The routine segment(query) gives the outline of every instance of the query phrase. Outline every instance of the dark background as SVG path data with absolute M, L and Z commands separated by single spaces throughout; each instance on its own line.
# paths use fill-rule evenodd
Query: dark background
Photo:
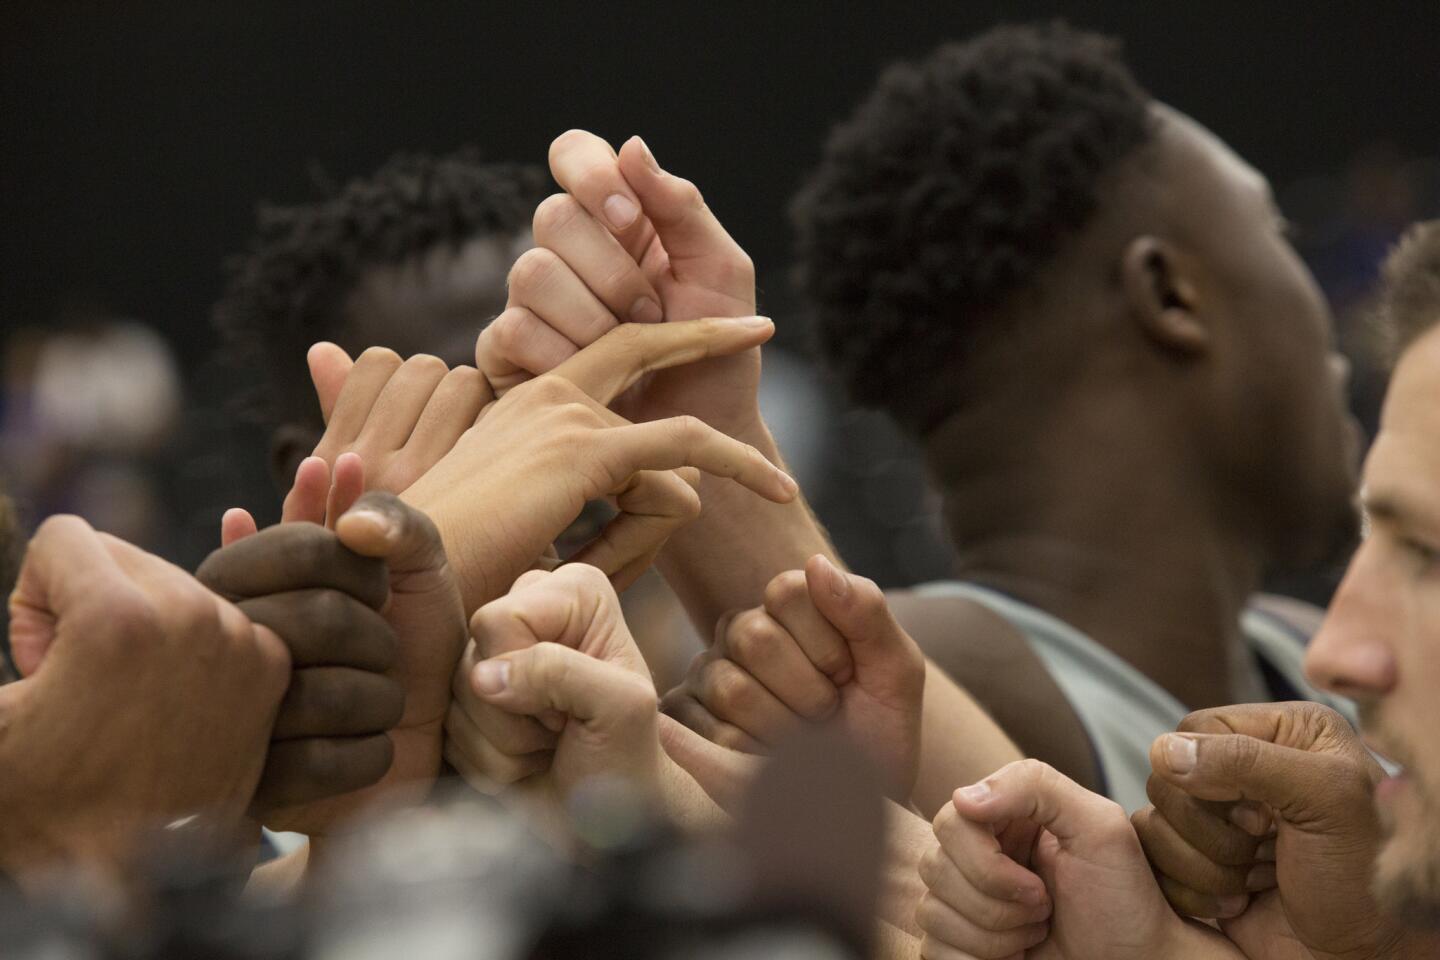
M 299 201 L 314 197 L 316 179 L 339 181 L 370 171 L 397 149 L 443 150 L 474 142 L 491 158 L 543 161 L 549 140 L 569 126 L 584 126 L 614 141 L 641 132 L 667 168 L 698 181 L 716 212 L 753 256 L 778 322 L 790 241 L 784 206 L 831 123 L 845 114 L 886 63 L 1003 21 L 1055 16 L 1122 36 L 1133 70 L 1156 95 L 1205 122 L 1280 185 L 1341 171 L 1358 151 L 1380 140 L 1404 157 L 1440 155 L 1440 3 L 840 3 L 641 3 L 257 2 L 244 3 L 9 3 L 0 10 L 0 326 L 46 326 L 74 309 L 103 308 L 153 324 L 172 340 L 187 371 L 195 410 L 214 407 L 218 389 L 199 364 L 214 349 L 207 311 L 219 292 L 221 259 L 244 245 L 258 200 Z M 255 501 L 254 487 L 214 469 L 205 501 Z M 180 493 L 177 509 L 199 511 L 192 493 Z M 207 429 L 230 429 L 218 415 Z

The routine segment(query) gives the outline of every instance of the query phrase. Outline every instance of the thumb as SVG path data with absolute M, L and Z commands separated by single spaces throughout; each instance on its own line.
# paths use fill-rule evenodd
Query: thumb
M 1296 826 L 1323 821 L 1357 791 L 1367 795 L 1371 785 L 1365 767 L 1343 756 L 1287 747 L 1242 734 L 1175 733 L 1160 736 L 1151 746 L 1151 761 L 1154 774 L 1200 800 L 1223 801 L 1251 800 L 1267 804 L 1288 822 Z
M 343 545 L 359 555 L 384 559 L 394 577 L 431 575 L 443 580 L 448 572 L 446 557 L 438 529 L 427 515 L 389 493 L 373 491 L 363 495 L 337 521 L 335 531 Z M 425 588 L 411 583 L 410 592 L 419 592 Z
M 965 820 L 999 826 L 1024 819 L 1043 827 L 1068 848 L 1081 843 L 1100 845 L 1112 838 L 1117 827 L 1130 831 L 1129 820 L 1120 806 L 1113 801 L 1087 790 L 1041 761 L 1029 759 L 1010 763 L 982 781 L 956 791 L 953 800 L 956 810 Z
M 763 763 L 758 759 L 715 744 L 666 714 L 659 715 L 659 734 L 662 747 L 673 762 L 691 776 L 706 794 L 723 810 L 732 816 L 739 814 L 745 801 L 747 789 Z
M 623 735 L 643 736 L 659 710 L 653 686 L 644 678 L 619 665 L 602 661 L 558 643 L 542 642 L 525 649 L 514 651 L 476 663 L 469 680 L 478 697 L 508 712 L 535 717 L 551 710 Z
M 841 571 L 825 555 L 817 554 L 808 561 L 805 568 L 806 580 L 812 603 L 849 644 L 857 676 L 862 676 L 867 668 L 881 667 L 890 670 L 919 658 L 919 648 L 892 617 L 881 589 L 871 580 Z

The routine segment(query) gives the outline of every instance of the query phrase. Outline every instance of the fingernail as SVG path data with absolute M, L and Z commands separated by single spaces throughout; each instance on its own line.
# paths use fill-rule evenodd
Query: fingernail
M 630 310 L 630 318 L 632 322 L 653 324 L 663 321 L 663 313 L 661 307 L 651 298 L 643 296 L 635 301 Z
M 1229 818 L 1233 824 L 1253 836 L 1263 836 L 1269 828 L 1269 822 L 1264 813 L 1254 807 L 1237 805 L 1230 810 Z
M 799 491 L 798 484 L 792 477 L 780 470 L 777 475 L 782 488 L 788 496 L 793 498 Z
M 613 194 L 604 201 L 603 208 L 606 218 L 615 229 L 623 229 L 631 225 L 639 214 L 639 206 L 629 198 L 621 194 Z
M 755 329 L 769 328 L 772 324 L 771 318 L 761 316 L 748 316 L 744 317 L 734 318 L 732 322 L 737 326 L 746 328 Z
M 992 790 L 986 782 L 983 781 L 964 787 L 958 789 L 957 793 L 967 801 L 978 804 L 986 802 L 992 796 Z
M 363 518 L 376 527 L 387 542 L 393 539 L 396 533 L 395 526 L 388 515 L 372 509 L 362 508 L 352 510 L 346 515 L 355 518 Z
M 647 164 L 654 172 L 658 173 L 662 171 L 652 152 L 644 140 L 636 135 L 636 139 L 640 145 L 645 160 Z
M 1255 892 L 1271 889 L 1277 885 L 1276 865 L 1272 863 L 1260 863 L 1251 869 L 1246 878 L 1246 889 Z
M 511 664 L 507 661 L 501 660 L 487 660 L 479 663 L 475 666 L 473 676 L 475 689 L 482 694 L 498 694 L 503 692 L 507 689 Z
M 1238 916 L 1245 911 L 1249 904 L 1249 895 L 1242 894 L 1222 897 L 1217 900 L 1217 917 L 1221 919 L 1230 919 Z
M 1179 774 L 1185 774 L 1194 769 L 1197 761 L 1197 744 L 1192 738 L 1171 735 L 1167 739 L 1165 749 L 1168 766 L 1172 772 Z

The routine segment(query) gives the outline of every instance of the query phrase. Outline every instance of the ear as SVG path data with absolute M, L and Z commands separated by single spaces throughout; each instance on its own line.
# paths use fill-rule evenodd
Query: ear
M 320 439 L 319 431 L 297 424 L 283 424 L 275 429 L 269 440 L 269 465 L 272 481 L 281 496 L 288 494 L 293 484 L 299 464 L 314 450 Z
M 1211 334 L 1199 311 L 1199 291 L 1172 245 L 1156 237 L 1147 235 L 1132 240 L 1125 249 L 1121 265 L 1123 288 L 1132 314 L 1149 337 L 1166 349 L 1192 355 L 1206 352 L 1211 346 Z

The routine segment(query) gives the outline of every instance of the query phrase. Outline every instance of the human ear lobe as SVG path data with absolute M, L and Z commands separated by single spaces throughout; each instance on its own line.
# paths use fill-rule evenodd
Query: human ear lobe
M 1122 283 L 1130 313 L 1138 322 L 1142 331 L 1154 342 L 1166 349 L 1189 355 L 1202 354 L 1210 348 L 1211 334 L 1201 315 L 1198 290 L 1176 250 L 1164 240 L 1147 235 L 1132 240 L 1125 249 L 1121 263 Z

